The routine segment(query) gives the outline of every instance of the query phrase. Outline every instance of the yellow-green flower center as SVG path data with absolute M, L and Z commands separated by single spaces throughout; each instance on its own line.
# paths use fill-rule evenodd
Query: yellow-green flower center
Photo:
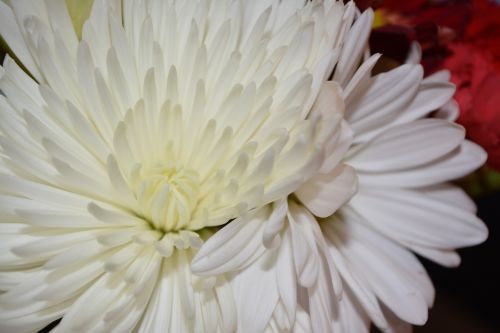
M 200 183 L 200 178 L 197 172 L 191 169 L 187 168 L 176 162 L 171 163 L 158 163 L 154 167 L 147 169 L 137 167 L 133 173 L 134 193 L 142 211 L 140 213 L 151 222 L 154 228 L 164 231 L 172 231 L 186 229 L 190 229 L 189 225 L 192 218 L 192 214 L 198 204 Z

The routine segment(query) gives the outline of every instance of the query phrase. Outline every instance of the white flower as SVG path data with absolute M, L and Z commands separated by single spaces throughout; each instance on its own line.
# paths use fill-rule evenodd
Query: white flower
M 372 76 L 370 72 L 380 56 L 365 57 L 361 62 L 372 20 L 372 12 L 368 10 L 356 19 L 340 56 L 350 59 L 349 69 L 335 70 L 331 81 L 325 83 L 309 117 L 319 114 L 343 113 L 345 121 L 325 145 L 325 159 L 318 173 L 308 180 L 286 200 L 279 200 L 231 223 L 206 242 L 195 257 L 192 266 L 195 273 L 207 275 L 231 272 L 238 314 L 238 327 L 252 327 L 251 333 L 264 328 L 270 332 L 292 331 L 333 332 L 369 332 L 371 321 L 384 331 L 392 332 L 407 329 L 410 324 L 424 325 L 434 297 L 434 289 L 423 267 L 412 252 L 447 266 L 457 266 L 459 258 L 454 249 L 481 243 L 488 236 L 485 226 L 475 215 L 474 204 L 460 189 L 447 182 L 466 175 L 484 163 L 486 155 L 480 147 L 464 139 L 464 129 L 453 123 L 457 113 L 456 105 L 449 101 L 455 91 L 445 71 L 424 79 L 417 45 L 409 57 L 408 63 L 386 73 Z M 265 310 L 255 313 L 250 311 L 259 304 L 266 304 Z M 228 259 L 223 264 L 217 260 L 223 252 Z
M 15 0 L 10 7 L 0 1 L 0 32 L 28 73 L 7 56 L 0 72 L 0 157 L 0 240 L 0 332 L 34 332 L 60 317 L 64 318 L 54 332 L 233 332 L 236 326 L 233 293 L 225 275 L 201 279 L 191 274 L 189 263 L 204 239 L 230 220 L 251 214 L 267 204 L 285 198 L 319 170 L 323 152 L 318 146 L 336 133 L 340 119 L 338 115 L 305 118 L 339 56 L 340 49 L 356 11 L 337 2 L 208 0 L 194 1 L 95 0 L 89 20 L 84 24 L 81 41 L 76 36 L 64 0 L 29 1 Z M 347 53 L 337 64 L 338 74 L 349 60 Z

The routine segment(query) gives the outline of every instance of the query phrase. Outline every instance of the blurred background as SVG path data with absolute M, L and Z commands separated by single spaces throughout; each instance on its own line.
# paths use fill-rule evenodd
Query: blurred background
M 422 62 L 427 76 L 441 69 L 450 70 L 452 81 L 458 86 L 455 98 L 460 106 L 458 122 L 466 128 L 469 139 L 481 145 L 489 154 L 488 164 L 472 175 L 458 182 L 474 199 L 478 206 L 478 214 L 488 226 L 490 233 L 489 239 L 482 245 L 472 248 L 459 250 L 463 263 L 457 268 L 444 268 L 422 259 L 436 287 L 436 300 L 426 326 L 414 328 L 416 333 L 435 333 L 440 332 L 469 333 L 473 332 L 486 333 L 500 332 L 500 220 L 500 0 L 357 0 L 357 5 L 362 10 L 372 7 L 375 11 L 375 19 L 370 45 L 372 53 L 378 52 L 384 55 L 377 66 L 376 71 L 386 71 L 404 62 L 413 42 L 418 42 L 422 49 Z M 92 0 L 66 0 L 77 31 L 81 31 L 81 26 L 89 11 Z M 0 60 L 8 51 L 4 43 L 0 41 Z

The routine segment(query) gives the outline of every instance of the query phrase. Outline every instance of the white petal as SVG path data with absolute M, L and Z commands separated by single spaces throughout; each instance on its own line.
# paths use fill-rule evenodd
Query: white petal
M 361 280 L 368 284 L 379 299 L 404 320 L 414 324 L 424 324 L 427 318 L 427 304 L 422 294 L 427 292 L 428 287 L 433 292 L 430 282 L 418 261 L 407 251 L 389 243 L 385 244 L 386 240 L 378 237 L 374 234 L 367 233 L 361 234 L 364 229 L 356 229 L 346 234 L 342 229 L 343 224 L 338 224 L 336 229 L 340 237 L 349 240 L 345 243 L 340 242 L 336 244 L 344 254 L 345 258 L 350 264 Z M 424 285 L 413 275 L 417 272 L 427 278 Z M 389 251 L 400 250 L 397 255 Z M 357 223 L 354 221 L 349 221 L 347 225 Z M 403 255 L 405 259 L 398 257 Z
M 419 253 L 420 255 L 429 259 L 437 263 L 446 267 L 457 267 L 461 264 L 461 259 L 459 255 L 456 251 L 448 250 L 444 250 L 437 248 L 433 248 L 420 246 L 413 248 L 414 251 Z
M 11 8 L 3 2 L 0 2 L 0 27 L 1 35 L 16 55 L 34 76 L 39 80 L 42 78 L 37 65 L 33 58 L 24 38 Z
M 374 54 L 360 66 L 346 87 L 342 95 L 345 99 L 345 104 L 349 105 L 355 98 L 360 98 L 359 94 L 363 93 L 367 86 L 370 82 L 371 74 L 373 68 L 378 61 L 381 55 L 379 54 Z
M 350 258 L 344 255 L 339 251 L 342 247 L 342 241 L 338 239 L 339 235 L 333 227 L 327 222 L 322 225 L 322 229 L 325 233 L 325 237 L 328 241 L 329 247 L 329 252 L 343 280 L 346 285 L 347 293 L 351 290 L 354 297 L 356 297 L 363 309 L 374 323 L 375 325 L 384 330 L 388 325 L 376 298 L 376 296 L 364 279 L 364 274 L 357 274 L 349 263 Z
M 465 191 L 461 188 L 452 184 L 440 184 L 433 186 L 419 189 L 419 191 L 429 196 L 435 200 L 441 201 L 457 207 L 457 208 L 464 209 L 474 214 L 478 213 L 476 205 L 473 200 L 469 197 Z
M 326 143 L 325 152 L 325 158 L 321 167 L 319 171 L 321 173 L 327 173 L 331 172 L 334 168 L 338 166 L 339 162 L 344 159 L 347 152 L 353 140 L 354 134 L 346 121 L 342 120 L 340 123 L 340 129 L 336 129 L 334 136 Z
M 350 104 L 346 105 L 346 117 L 356 133 L 365 135 L 371 131 L 375 130 L 389 121 L 393 119 L 395 115 L 399 114 L 404 107 L 408 106 L 415 96 L 418 90 L 424 72 L 420 66 L 408 65 L 403 65 L 391 71 L 380 74 L 372 78 L 368 87 L 362 95 L 362 97 L 352 101 Z M 359 89 L 365 89 L 362 85 Z M 361 140 L 361 137 L 356 139 Z
M 370 32 L 374 16 L 373 11 L 370 7 L 358 18 L 349 32 L 346 43 L 334 74 L 334 81 L 339 82 L 341 86 L 345 86 L 348 81 L 353 75 L 365 48 Z
M 278 287 L 280 298 L 287 312 L 288 318 L 293 321 L 295 319 L 297 307 L 297 283 L 293 257 L 292 242 L 289 227 L 284 232 L 282 244 L 280 246 L 276 264 L 276 283 Z
M 340 86 L 336 82 L 332 81 L 328 81 L 323 84 L 320 91 L 318 96 L 311 110 L 310 116 L 313 116 L 317 114 L 326 117 L 333 114 L 337 113 L 343 115 L 345 107 L 344 105 L 344 101 L 342 97 L 342 90 Z
M 235 276 L 232 282 L 237 309 L 238 317 L 238 331 L 247 332 L 259 332 L 263 331 L 270 319 L 278 301 L 278 289 L 276 283 L 276 279 L 275 270 L 272 266 L 273 252 L 268 252 L 244 270 Z
M 413 64 L 420 64 L 422 56 L 422 50 L 420 44 L 417 42 L 413 42 L 410 47 L 407 58 L 404 63 Z
M 346 296 L 339 303 L 339 312 L 338 319 L 334 321 L 334 328 L 334 330 L 338 330 L 344 332 L 353 332 L 366 333 L 370 332 L 370 325 L 371 327 L 370 319 L 365 313 L 361 306 L 356 300 L 354 295 L 351 292 L 347 293 L 346 291 Z M 338 326 L 335 326 L 337 324 L 338 322 Z
M 319 217 L 326 217 L 331 215 L 354 195 L 357 189 L 357 178 L 355 170 L 350 165 L 341 165 L 328 174 L 318 174 L 309 180 L 300 188 L 294 193 L 313 214 Z
M 455 86 L 447 80 L 445 81 L 435 81 L 430 77 L 422 80 L 418 92 L 414 99 L 405 111 L 401 113 L 395 121 L 394 124 L 404 123 L 421 118 L 427 115 L 431 112 L 439 109 L 447 103 L 452 97 L 455 91 Z
M 405 169 L 376 172 L 364 172 L 360 171 L 358 175 L 360 183 L 366 186 L 406 187 L 410 188 L 428 186 L 464 177 L 484 164 L 487 158 L 485 151 L 477 145 L 467 140 L 461 143 L 461 145 L 449 153 L 433 161 L 421 165 L 419 160 L 415 160 L 416 165 Z
M 210 238 L 200 249 L 194 258 L 191 264 L 191 268 L 194 273 L 200 275 L 213 275 L 244 268 L 248 264 L 262 253 L 265 249 L 262 243 L 262 232 L 266 221 L 270 213 L 267 206 L 251 214 L 246 218 L 239 218 L 231 222 Z
M 453 122 L 457 120 L 459 116 L 460 112 L 459 106 L 457 102 L 458 101 L 452 100 L 446 104 L 441 107 L 434 115 L 435 118 L 445 119 Z
M 273 211 L 266 224 L 263 234 L 263 243 L 265 247 L 269 249 L 274 248 L 279 244 L 280 238 L 279 234 L 285 224 L 285 220 L 288 208 L 288 203 L 286 199 L 273 203 Z
M 357 170 L 369 172 L 386 171 L 396 170 L 413 167 L 427 163 L 442 157 L 457 147 L 462 141 L 464 137 L 464 131 L 462 127 L 441 120 L 433 119 L 425 119 L 393 127 L 378 136 L 353 156 L 349 158 L 349 164 L 353 165 Z
M 374 228 L 393 239 L 417 251 L 419 247 L 426 247 L 444 249 L 451 249 L 473 245 L 483 242 L 487 236 L 487 230 L 484 224 L 474 215 L 470 211 L 442 201 L 438 201 L 433 198 L 414 191 L 375 189 L 368 189 L 360 188 L 359 193 L 353 198 L 349 204 L 355 210 Z

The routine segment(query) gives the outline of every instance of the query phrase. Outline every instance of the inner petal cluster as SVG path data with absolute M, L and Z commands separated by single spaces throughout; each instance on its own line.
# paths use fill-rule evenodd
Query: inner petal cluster
M 144 170 L 140 168 L 133 174 L 134 178 L 132 181 L 134 193 L 140 205 L 141 213 L 155 228 L 166 231 L 178 230 L 188 228 L 192 213 L 196 207 L 198 202 L 200 182 L 200 178 L 197 172 L 191 169 L 183 167 L 178 161 L 167 162 L 160 162 L 149 170 Z

